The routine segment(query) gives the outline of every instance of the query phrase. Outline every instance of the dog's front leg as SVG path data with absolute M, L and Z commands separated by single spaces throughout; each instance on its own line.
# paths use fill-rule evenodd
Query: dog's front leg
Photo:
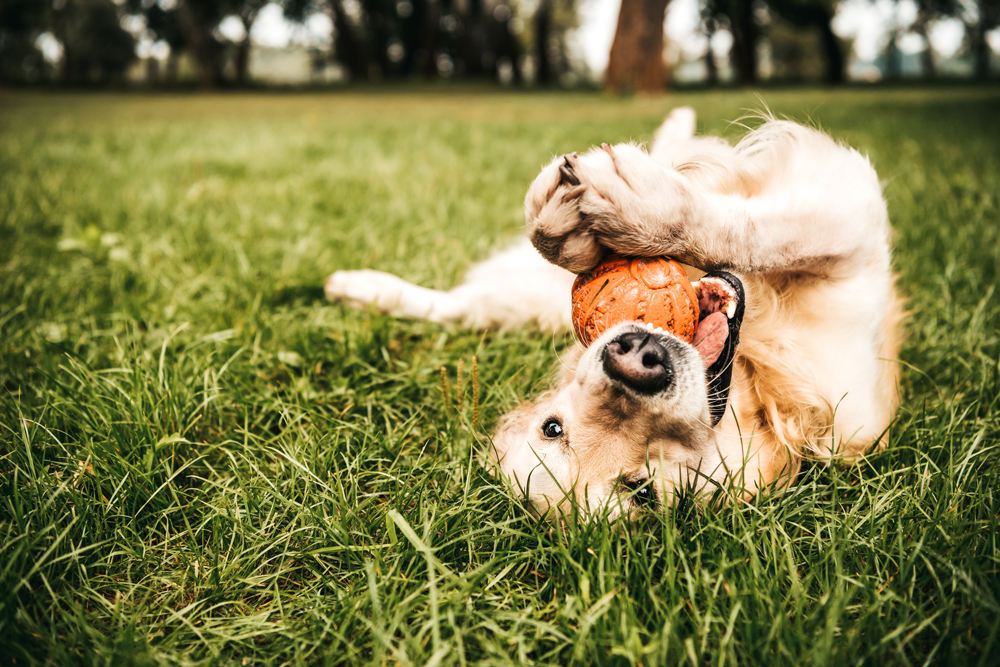
M 731 165 L 690 162 L 677 171 L 652 160 L 640 147 L 626 144 L 596 148 L 585 154 L 562 156 L 545 168 L 530 188 L 525 204 L 529 236 L 543 257 L 576 273 L 596 265 L 605 249 L 628 255 L 648 256 L 667 255 L 704 270 L 724 269 L 742 273 L 793 271 L 830 273 L 860 258 L 882 257 L 888 225 L 878 180 L 867 161 L 855 152 L 837 145 L 823 134 L 789 123 L 771 123 L 781 131 L 762 132 L 764 137 L 735 156 Z

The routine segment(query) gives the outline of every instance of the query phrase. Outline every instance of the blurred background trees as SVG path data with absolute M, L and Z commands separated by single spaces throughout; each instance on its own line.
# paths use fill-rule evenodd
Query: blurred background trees
M 520 83 L 525 67 L 525 55 L 539 82 L 548 84 L 566 70 L 565 51 L 561 38 L 575 16 L 572 0 L 534 0 L 533 4 L 522 3 L 521 7 L 532 20 L 525 21 L 518 17 L 514 6 L 502 0 L 284 0 L 282 4 L 287 17 L 300 22 L 310 14 L 326 14 L 332 19 L 334 55 L 356 82 L 414 78 L 432 79 L 438 77 L 501 80 Z
M 454 79 L 538 86 L 569 85 L 590 81 L 620 93 L 662 92 L 673 82 L 754 86 L 763 81 L 822 81 L 833 85 L 857 79 L 895 79 L 916 74 L 926 78 L 962 75 L 986 80 L 994 73 L 1000 42 L 1000 0 L 0 0 L 0 81 L 8 84 L 45 82 L 78 86 L 136 83 L 151 85 L 195 85 L 207 89 L 267 83 L 308 84 Z M 614 3 L 618 21 L 599 28 L 614 34 L 599 65 L 588 65 L 595 41 L 580 29 L 582 16 Z M 880 53 L 861 54 L 851 40 L 874 15 L 881 23 Z M 257 35 L 261 24 L 274 25 L 277 20 L 289 34 L 285 47 L 263 46 Z M 933 47 L 935 35 L 950 32 L 959 52 L 942 57 Z M 667 40 L 664 28 L 673 14 L 687 12 L 693 18 Z M 297 52 L 296 68 L 307 71 L 297 79 L 286 75 L 292 61 L 279 59 L 281 49 Z M 274 62 L 272 75 L 260 74 L 268 57 Z
M 0 7 L 0 81 L 34 81 L 46 76 L 66 84 L 103 84 L 122 80 L 127 68 L 136 58 L 134 37 L 121 26 L 121 8 L 110 0 L 62 0 L 55 2 L 40 0 L 2 0 Z M 37 41 L 43 35 L 48 36 L 52 47 L 58 50 L 58 57 L 48 65 Z
M 984 80 L 989 76 L 991 50 L 986 36 L 1000 25 L 1000 0 L 970 0 L 961 6 L 961 17 L 965 27 L 966 45 L 974 61 L 974 71 L 977 79 Z

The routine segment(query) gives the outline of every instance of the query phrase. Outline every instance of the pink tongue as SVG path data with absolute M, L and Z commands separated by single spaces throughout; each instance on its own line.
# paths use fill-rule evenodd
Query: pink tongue
M 712 365 L 718 358 L 722 351 L 729 332 L 728 320 L 723 312 L 714 312 L 706 317 L 699 323 L 693 344 L 702 358 L 706 369 Z

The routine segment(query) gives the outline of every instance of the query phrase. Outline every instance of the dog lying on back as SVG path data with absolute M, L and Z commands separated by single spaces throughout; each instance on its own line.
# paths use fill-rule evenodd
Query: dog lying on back
M 538 511 L 569 511 L 574 500 L 585 513 L 618 516 L 669 504 L 681 489 L 709 492 L 721 486 L 745 498 L 769 486 L 791 484 L 803 459 L 851 460 L 880 445 L 895 408 L 902 311 L 890 265 L 889 223 L 879 181 L 868 159 L 817 131 L 789 122 L 769 120 L 734 147 L 720 139 L 694 136 L 695 112 L 685 107 L 674 111 L 658 130 L 650 152 L 627 143 L 554 158 L 530 186 L 525 203 L 528 239 L 474 267 L 460 286 L 448 292 L 427 290 L 380 271 L 337 271 L 326 282 L 327 296 L 401 315 L 476 327 L 533 325 L 550 330 L 570 329 L 570 289 L 575 274 L 592 269 L 608 251 L 629 256 L 669 256 L 683 263 L 701 287 L 703 315 L 722 310 L 729 319 L 728 342 L 709 368 L 694 346 L 637 322 L 618 324 L 585 349 L 579 345 L 562 360 L 563 372 L 553 388 L 505 416 L 494 436 L 492 452 L 501 470 Z M 652 384 L 639 380 L 651 373 L 669 379 Z

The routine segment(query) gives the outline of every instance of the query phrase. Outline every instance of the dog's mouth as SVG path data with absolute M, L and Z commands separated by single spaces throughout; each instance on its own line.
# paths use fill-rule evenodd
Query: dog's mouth
M 721 420 L 726 411 L 731 383 L 733 362 L 737 351 L 740 331 L 745 311 L 745 292 L 742 282 L 733 274 L 723 271 L 714 271 L 705 275 L 695 286 L 699 299 L 700 318 L 693 344 L 701 356 L 705 366 L 708 383 L 708 400 L 713 427 Z
M 708 403 L 713 427 L 725 414 L 731 382 L 733 360 L 735 356 L 745 308 L 743 283 L 735 276 L 727 272 L 717 271 L 706 275 L 695 286 L 699 298 L 700 320 L 692 345 L 699 355 L 705 369 L 708 388 Z M 652 396 L 667 391 L 673 383 L 675 374 L 673 362 L 683 343 L 660 328 L 641 322 L 633 322 L 620 329 L 617 335 L 603 347 L 601 362 L 605 373 L 618 384 L 639 395 Z

